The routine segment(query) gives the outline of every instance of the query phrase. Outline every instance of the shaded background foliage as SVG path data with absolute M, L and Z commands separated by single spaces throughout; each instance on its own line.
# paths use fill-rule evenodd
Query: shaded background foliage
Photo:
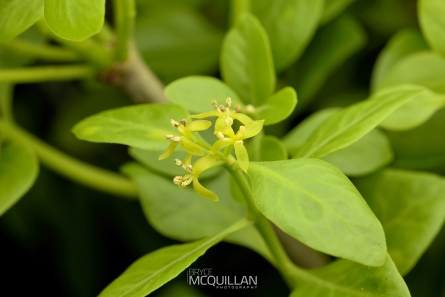
M 4 291 L 22 292 L 24 279 L 33 292 L 44 292 L 48 296 L 95 296 L 136 259 L 145 254 L 175 242 L 160 235 L 148 225 L 140 207 L 137 203 L 106 195 L 75 184 L 41 167 L 37 183 L 13 208 L 0 218 L 0 236 L 3 270 L 9 272 L 1 279 Z M 415 0 L 356 0 L 342 13 L 344 22 L 359 22 L 361 30 L 351 33 L 353 44 L 347 43 L 337 51 L 326 52 L 326 59 L 317 65 L 316 49 L 328 39 L 336 19 L 321 26 L 300 59 L 278 76 L 278 86 L 293 85 L 299 93 L 300 102 L 292 119 L 267 128 L 268 133 L 282 136 L 307 116 L 320 109 L 333 106 L 345 106 L 368 97 L 371 74 L 377 56 L 391 36 L 405 28 L 418 28 Z M 229 8 L 227 1 L 193 0 L 178 0 L 165 2 L 140 0 L 134 37 L 144 59 L 165 84 L 184 76 L 196 74 L 207 74 L 219 77 L 218 66 L 221 45 L 224 34 L 228 29 Z M 14 111 L 17 122 L 33 134 L 74 156 L 101 167 L 116 170 L 130 158 L 124 146 L 96 144 L 79 141 L 69 132 L 75 123 L 89 115 L 111 108 L 128 105 L 130 98 L 119 89 L 91 81 L 66 83 L 47 83 L 16 86 L 14 90 Z M 210 267 L 222 275 L 258 275 L 259 290 L 236 293 L 240 296 L 285 296 L 288 290 L 278 274 L 267 262 L 254 252 L 238 246 L 223 243 L 206 252 L 192 267 Z M 444 123 L 445 113 L 442 109 L 423 126 L 404 132 L 387 132 L 396 157 L 393 166 L 445 174 L 445 159 L 439 162 L 427 162 L 429 152 L 444 152 L 445 140 L 432 136 L 441 134 L 436 131 Z M 445 268 L 445 235 L 442 231 L 417 265 L 405 278 L 412 296 L 443 296 L 445 292 L 443 277 Z M 198 289 L 185 286 L 185 277 L 182 273 L 178 278 L 157 291 L 155 296 L 186 296 L 187 291 Z M 199 287 L 203 295 L 222 296 L 228 292 Z M 31 32 L 25 32 L 36 41 L 39 37 Z M 26 61 L 38 66 L 41 61 Z

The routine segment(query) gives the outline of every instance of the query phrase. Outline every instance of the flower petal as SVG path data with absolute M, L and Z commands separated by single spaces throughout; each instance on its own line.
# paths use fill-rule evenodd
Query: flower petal
M 201 196 L 202 197 L 215 201 L 217 201 L 219 200 L 217 195 L 213 192 L 205 188 L 199 183 L 198 179 L 195 178 L 193 181 L 193 187 L 197 194 Z
M 215 154 L 222 149 L 232 144 L 233 144 L 233 140 L 228 138 L 223 138 L 225 139 L 220 139 L 215 142 L 212 147 L 210 151 L 211 154 Z
M 181 137 L 181 138 L 180 142 L 182 147 L 183 147 L 186 152 L 192 155 L 198 156 L 202 156 L 204 154 L 201 147 L 186 137 Z
M 207 130 L 212 124 L 213 123 L 207 120 L 197 120 L 188 124 L 186 128 L 190 131 L 194 132 L 195 131 L 200 131 Z
M 214 116 L 218 116 L 221 114 L 218 111 L 214 110 L 212 111 L 203 113 L 195 115 L 192 115 L 191 118 L 200 119 Z
M 236 119 L 245 125 L 249 124 L 250 123 L 254 121 L 248 116 L 244 114 L 240 113 L 232 113 L 231 116 L 232 117 L 235 119 Z
M 215 125 L 215 135 L 219 132 L 224 133 L 222 134 L 226 135 L 231 138 L 234 138 L 235 134 L 230 124 L 229 126 L 227 122 L 227 117 L 220 117 L 216 120 Z
M 175 149 L 178 144 L 178 142 L 171 142 L 170 144 L 164 153 L 160 156 L 159 156 L 158 160 L 162 160 L 167 158 L 171 156 L 173 153 Z
M 242 170 L 247 173 L 247 172 L 249 165 L 249 157 L 247 151 L 242 142 L 243 141 L 239 141 L 234 144 L 235 153 L 237 158 L 237 160 L 239 165 Z
M 216 156 L 214 155 L 206 155 L 197 160 L 193 165 L 193 173 L 195 176 L 199 176 L 200 174 L 213 166 L 213 165 L 216 161 Z
M 245 126 L 245 132 L 240 139 L 246 139 L 252 137 L 256 135 L 262 130 L 264 122 L 264 120 L 256 120 L 258 121 L 253 121 Z

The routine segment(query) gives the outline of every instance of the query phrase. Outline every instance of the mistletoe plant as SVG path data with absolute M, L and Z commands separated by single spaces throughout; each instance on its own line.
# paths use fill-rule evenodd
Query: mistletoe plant
M 105 19 L 105 0 L 0 0 L 0 216 L 10 209 L 32 186 L 38 174 L 39 161 L 68 178 L 97 190 L 123 197 L 138 199 L 149 223 L 161 234 L 184 243 L 164 247 L 141 257 L 104 289 L 99 296 L 146 296 L 176 277 L 214 245 L 224 240 L 249 248 L 264 257 L 281 275 L 293 297 L 411 296 L 403 278 L 414 266 L 439 232 L 445 219 L 444 143 L 443 138 L 445 94 L 445 25 L 440 17 L 445 11 L 444 0 L 418 0 L 418 14 L 422 32 L 405 28 L 392 37 L 379 55 L 373 70 L 370 89 L 357 95 L 355 88 L 336 86 L 355 76 L 346 67 L 339 80 L 328 81 L 339 67 L 365 46 L 366 34 L 353 5 L 348 11 L 349 0 L 233 0 L 230 9 L 231 28 L 225 34 L 221 28 L 208 29 L 208 22 L 197 13 L 205 1 L 162 4 L 151 1 L 113 0 L 111 12 L 112 26 Z M 89 89 L 99 82 L 123 88 L 136 104 L 89 114 L 71 129 L 77 138 L 91 142 L 127 145 L 133 160 L 121 166 L 121 174 L 101 169 L 68 156 L 25 131 L 15 123 L 12 110 L 12 86 L 16 84 L 79 80 Z M 307 247 L 309 262 L 323 253 L 336 258 L 325 258 L 318 269 L 307 269 L 289 255 L 297 250 L 296 240 Z M 155 50 L 157 37 L 163 45 L 179 40 L 178 47 Z M 185 44 L 196 48 L 187 56 Z M 337 101 L 330 95 L 342 88 Z M 205 76 L 218 68 L 220 75 Z M 156 74 L 169 83 L 165 88 Z M 118 93 L 117 89 L 111 89 L 106 96 Z M 295 241 L 280 240 L 278 234 Z M 136 6 L 141 15 L 135 18 Z

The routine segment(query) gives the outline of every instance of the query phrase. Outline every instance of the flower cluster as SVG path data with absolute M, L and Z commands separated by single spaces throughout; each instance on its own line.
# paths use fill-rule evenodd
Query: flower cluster
M 176 127 L 181 136 L 167 135 L 164 137 L 172 142 L 167 149 L 159 158 L 160 160 L 168 158 L 174 151 L 178 144 L 189 154 L 183 161 L 175 158 L 175 163 L 183 168 L 187 173 L 182 176 L 176 176 L 173 181 L 180 187 L 184 188 L 191 184 L 199 195 L 206 198 L 217 201 L 218 199 L 217 195 L 211 191 L 203 187 L 199 182 L 199 176 L 205 171 L 213 167 L 217 160 L 226 161 L 227 157 L 234 148 L 239 167 L 244 171 L 247 172 L 249 164 L 249 157 L 243 141 L 258 134 L 262 129 L 265 120 L 255 121 L 241 112 L 241 107 L 237 104 L 233 110 L 231 108 L 231 99 L 227 97 L 225 105 L 218 105 L 214 99 L 212 103 L 215 110 L 208 112 L 191 116 L 193 121 L 183 119 L 179 121 L 171 120 L 171 124 Z M 211 147 L 207 150 L 197 143 L 197 137 L 191 133 L 206 130 L 211 127 L 212 123 L 202 118 L 217 117 L 214 128 L 214 133 L 217 139 Z M 233 129 L 234 120 L 238 120 L 241 124 L 236 133 Z M 203 156 L 192 165 L 192 156 Z M 224 155 L 221 156 L 220 151 L 224 148 Z

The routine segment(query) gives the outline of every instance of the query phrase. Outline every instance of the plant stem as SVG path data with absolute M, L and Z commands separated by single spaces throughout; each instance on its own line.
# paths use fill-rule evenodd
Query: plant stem
M 14 53 L 29 57 L 36 58 L 48 61 L 63 62 L 81 61 L 80 56 L 74 52 L 60 47 L 43 44 L 37 44 L 32 42 L 24 41 L 19 39 L 15 39 L 11 41 L 2 44 L 6 49 L 14 52 Z
M 249 12 L 250 10 L 250 0 L 232 0 L 231 5 L 231 22 L 232 26 L 235 26 L 239 16 L 246 12 Z
M 234 179 L 235 180 L 244 196 L 250 213 L 254 218 L 256 227 L 264 239 L 274 257 L 279 270 L 288 285 L 292 290 L 295 286 L 295 282 L 291 274 L 293 265 L 288 257 L 281 244 L 270 223 L 258 209 L 256 205 L 253 197 L 251 188 L 242 172 L 239 170 L 233 170 L 225 166 Z
M 115 49 L 115 60 L 119 61 L 123 61 L 127 60 L 129 55 L 128 51 L 129 47 L 129 42 L 133 32 L 134 22 L 134 18 L 136 13 L 134 0 L 114 0 L 114 10 L 115 18 L 116 36 L 117 34 Z
M 42 162 L 50 168 L 64 176 L 84 185 L 94 189 L 124 197 L 133 198 L 137 197 L 137 191 L 135 185 L 128 179 L 119 174 L 96 167 L 78 160 L 52 147 L 18 127 L 7 123 L 0 119 L 0 130 L 7 138 L 33 148 Z
M 79 65 L 73 66 L 44 66 L 13 69 L 0 69 L 0 83 L 32 83 L 48 81 L 61 81 L 87 78 L 95 75 L 97 71 L 93 68 L 89 66 Z

